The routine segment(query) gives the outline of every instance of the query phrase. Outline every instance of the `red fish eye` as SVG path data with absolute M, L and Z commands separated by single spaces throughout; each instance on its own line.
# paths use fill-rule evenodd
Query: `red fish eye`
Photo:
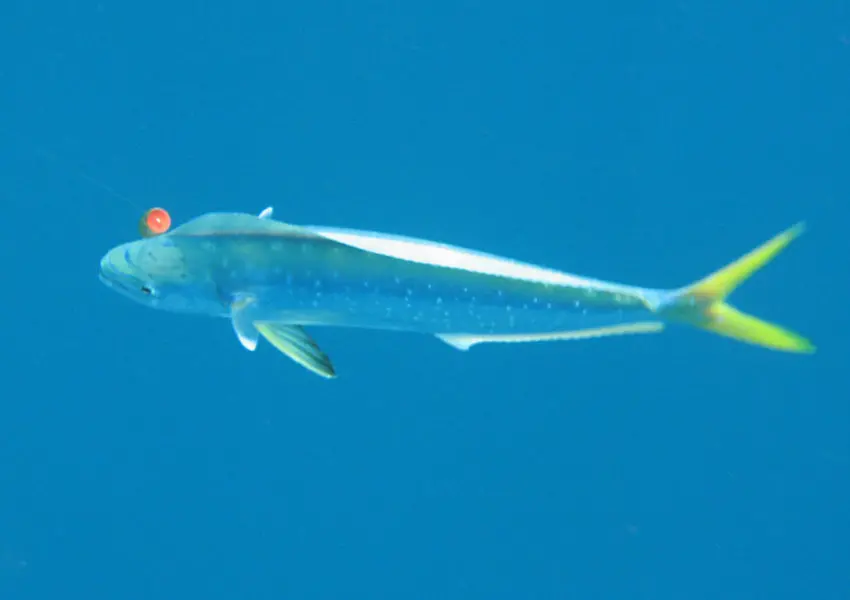
M 164 209 L 156 207 L 146 211 L 139 223 L 140 234 L 144 237 L 150 237 L 162 234 L 168 231 L 171 225 L 171 218 L 168 212 Z

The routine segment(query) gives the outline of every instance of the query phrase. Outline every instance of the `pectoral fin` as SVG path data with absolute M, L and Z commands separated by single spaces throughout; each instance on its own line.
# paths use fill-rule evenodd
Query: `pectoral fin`
M 329 358 L 316 343 L 309 334 L 304 331 L 299 325 L 286 325 L 264 322 L 258 322 L 253 325 L 267 341 L 280 351 L 299 364 L 319 375 L 326 378 L 332 378 L 336 376 L 334 368 Z
M 246 309 L 253 302 L 253 298 L 249 297 L 237 298 L 231 305 L 231 323 L 235 333 L 242 346 L 250 351 L 255 351 L 259 337 L 259 333 L 257 329 L 248 317 Z
M 606 336 L 661 332 L 664 327 L 663 323 L 657 322 L 637 322 L 619 325 L 578 330 L 545 333 L 539 334 L 511 334 L 489 335 L 461 334 L 437 334 L 439 339 L 457 349 L 465 351 L 470 349 L 474 345 L 482 343 L 519 343 L 586 339 Z

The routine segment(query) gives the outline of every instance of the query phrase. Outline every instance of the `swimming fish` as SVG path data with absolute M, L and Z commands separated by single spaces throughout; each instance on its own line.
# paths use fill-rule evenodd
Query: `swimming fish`
M 374 232 L 319 226 L 298 226 L 274 220 L 269 207 L 257 216 L 243 213 L 207 213 L 167 232 L 115 247 L 101 259 L 99 278 L 110 288 L 138 302 L 157 309 L 227 318 L 242 346 L 253 352 L 261 337 L 297 363 L 326 378 L 336 376 L 331 360 L 303 327 L 336 326 L 415 332 L 434 336 L 461 351 L 482 343 L 523 343 L 662 332 L 666 324 L 684 324 L 755 345 L 786 352 L 811 353 L 815 345 L 798 334 L 740 311 L 725 301 L 734 290 L 802 233 L 803 224 L 795 225 L 725 267 L 689 285 L 674 289 L 640 287 L 593 279 L 436 242 Z

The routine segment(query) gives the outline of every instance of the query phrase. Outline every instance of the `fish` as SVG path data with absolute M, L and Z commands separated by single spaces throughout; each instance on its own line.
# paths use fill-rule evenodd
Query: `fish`
M 391 234 L 326 226 L 296 225 L 274 220 L 271 206 L 258 214 L 219 212 L 203 214 L 167 232 L 116 246 L 100 260 L 99 278 L 107 287 L 141 304 L 158 310 L 228 319 L 241 346 L 254 352 L 261 338 L 306 369 L 324 378 L 336 378 L 336 366 L 306 329 L 317 325 L 428 334 L 463 352 L 479 344 L 514 344 L 660 333 L 669 325 L 686 325 L 752 345 L 783 352 L 803 354 L 815 352 L 815 345 L 802 335 L 741 311 L 727 301 L 731 293 L 803 233 L 803 222 L 790 227 L 729 264 L 680 288 L 641 287 L 591 278 L 439 242 Z

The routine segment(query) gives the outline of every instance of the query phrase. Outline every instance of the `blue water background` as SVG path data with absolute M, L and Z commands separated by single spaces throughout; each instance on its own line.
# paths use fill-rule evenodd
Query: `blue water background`
M 849 599 L 850 588 L 850 408 L 847 299 L 850 288 L 850 6 L 845 2 L 564 2 L 327 0 L 295 3 L 179 2 L 10 2 L 0 6 L 0 180 L 3 338 L 0 407 L 0 596 L 1 600 L 243 598 L 456 598 Z M 243 351 L 226 322 L 158 314 L 112 294 L 97 281 L 97 262 L 108 248 L 134 237 L 139 211 L 90 179 L 131 198 L 141 208 L 163 204 L 179 223 L 209 210 L 258 211 L 273 204 L 281 220 L 374 229 L 443 240 L 583 274 L 643 285 L 682 285 L 726 263 L 801 218 L 809 223 L 809 233 L 734 296 L 739 306 L 810 335 L 820 350 L 812 357 L 782 355 L 680 328 L 659 336 L 456 351 L 428 337 L 336 330 L 313 331 L 341 374 L 334 383 L 318 379 L 264 345 L 254 354 Z

